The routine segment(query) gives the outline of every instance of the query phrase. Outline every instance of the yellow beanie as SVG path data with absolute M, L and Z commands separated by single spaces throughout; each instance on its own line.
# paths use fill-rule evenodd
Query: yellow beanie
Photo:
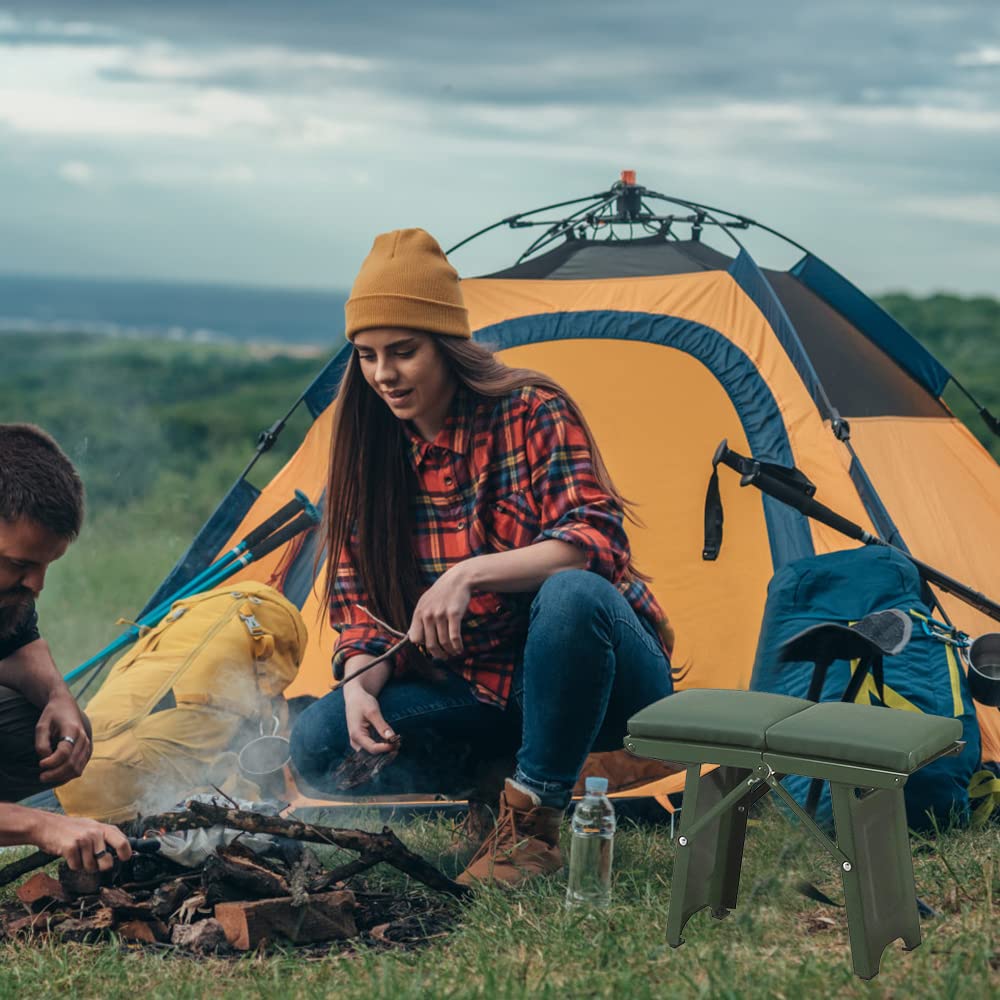
M 398 327 L 470 339 L 471 333 L 458 275 L 433 237 L 422 229 L 401 229 L 377 236 L 369 254 L 363 263 L 345 307 L 346 335 L 349 340 L 363 330 L 381 327 Z

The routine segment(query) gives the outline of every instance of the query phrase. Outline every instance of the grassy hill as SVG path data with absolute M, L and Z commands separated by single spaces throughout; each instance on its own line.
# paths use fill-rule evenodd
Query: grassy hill
M 196 345 L 78 335 L 2 336 L 3 364 L 0 368 L 0 421 L 30 420 L 50 430 L 78 466 L 88 491 L 88 515 L 84 533 L 50 578 L 39 611 L 44 632 L 64 670 L 84 660 L 118 633 L 115 618 L 133 616 L 180 555 L 252 455 L 258 433 L 284 414 L 323 365 L 323 357 L 270 356 L 236 345 Z M 309 418 L 304 412 L 254 470 L 253 482 L 265 484 L 293 451 Z

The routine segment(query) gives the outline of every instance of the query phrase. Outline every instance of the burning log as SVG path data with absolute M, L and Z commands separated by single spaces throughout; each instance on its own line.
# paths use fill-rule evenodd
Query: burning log
M 297 841 L 294 851 L 255 853 L 237 840 L 216 849 L 197 870 L 184 869 L 166 857 L 153 854 L 122 863 L 105 872 L 79 872 L 60 865 L 58 880 L 40 871 L 16 889 L 17 900 L 0 904 L 0 932 L 9 937 L 95 942 L 114 937 L 130 944 L 162 947 L 164 943 L 199 954 L 244 950 L 281 939 L 298 945 L 366 936 L 378 946 L 411 947 L 448 932 L 455 919 L 456 907 L 421 895 L 369 892 L 363 882 L 348 891 L 342 881 L 383 862 L 448 895 L 459 898 L 467 892 L 420 856 L 408 850 L 387 827 L 379 833 L 334 828 L 203 803 L 191 803 L 188 811 L 151 818 L 144 822 L 164 830 L 219 828 L 283 838 L 282 845 Z M 357 852 L 358 858 L 327 871 L 301 842 L 333 845 Z
M 51 863 L 58 860 L 58 856 L 41 851 L 37 851 L 0 869 L 0 887 L 4 886 L 30 872 L 46 866 Z M 158 841 L 151 839 L 141 840 L 134 838 L 129 838 L 130 844 L 134 852 L 138 853 L 149 854 L 157 852 L 160 846 Z
M 236 856 L 228 853 L 211 856 L 206 860 L 203 872 L 203 884 L 207 902 L 213 905 L 224 901 L 254 899 L 268 899 L 291 895 L 291 889 L 287 880 L 264 866 L 246 857 Z
M 186 812 L 167 813 L 145 818 L 141 821 L 146 828 L 164 831 L 198 829 L 219 826 L 251 833 L 277 836 L 312 843 L 331 845 L 358 852 L 366 861 L 372 859 L 389 864 L 429 887 L 459 898 L 469 896 L 470 890 L 451 879 L 420 856 L 410 851 L 387 826 L 380 833 L 343 829 L 308 823 L 195 801 L 190 801 Z
M 66 893 L 72 898 L 84 897 L 97 895 L 102 887 L 111 885 L 115 874 L 113 868 L 106 871 L 99 871 L 91 872 L 84 870 L 71 870 L 65 862 L 61 862 L 57 871 L 59 881 Z
M 135 896 L 120 888 L 108 887 L 102 887 L 99 892 L 98 898 L 103 905 L 111 909 L 116 923 L 138 920 L 143 921 L 154 919 L 151 902 L 145 901 L 138 901 Z

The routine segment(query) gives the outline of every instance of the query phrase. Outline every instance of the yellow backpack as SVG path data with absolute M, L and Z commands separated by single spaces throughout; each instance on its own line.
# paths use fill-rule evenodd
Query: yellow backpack
M 295 676 L 307 645 L 307 630 L 297 609 L 273 588 L 255 581 L 243 581 L 177 601 L 160 624 L 141 637 L 130 651 L 115 663 L 101 688 L 85 708 L 93 726 L 93 755 L 82 776 L 55 791 L 66 813 L 115 822 L 161 811 L 188 795 L 217 786 L 242 798 L 253 798 L 259 790 L 240 776 L 236 755 L 242 746 L 261 732 L 271 733 L 275 716 L 281 731 L 287 728 L 287 708 L 282 693 Z

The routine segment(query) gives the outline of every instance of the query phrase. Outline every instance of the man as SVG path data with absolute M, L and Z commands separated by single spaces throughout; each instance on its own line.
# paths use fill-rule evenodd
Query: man
M 0 424 L 0 845 L 31 844 L 51 854 L 62 856 L 71 869 L 107 870 L 116 857 L 127 860 L 131 853 L 127 839 L 116 827 L 12 804 L 27 796 L 80 776 L 92 753 L 90 726 L 53 662 L 47 643 L 39 636 L 35 602 L 43 588 L 48 566 L 63 555 L 80 530 L 83 516 L 83 485 L 71 462 L 47 433 L 28 424 Z

